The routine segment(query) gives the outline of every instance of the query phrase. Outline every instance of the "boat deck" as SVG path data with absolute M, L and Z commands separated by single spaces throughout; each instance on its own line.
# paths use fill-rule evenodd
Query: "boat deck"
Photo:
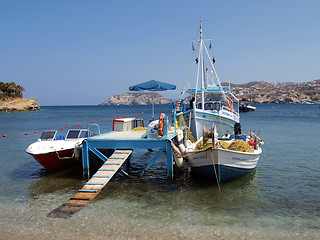
M 146 131 L 121 131 L 123 132 L 118 131 L 114 131 L 114 132 L 107 133 L 102 135 L 100 135 L 94 138 L 95 139 L 141 139 L 141 138 Z

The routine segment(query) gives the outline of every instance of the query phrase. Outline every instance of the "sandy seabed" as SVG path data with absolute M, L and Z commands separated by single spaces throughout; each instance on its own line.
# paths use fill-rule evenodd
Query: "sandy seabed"
M 124 218 L 120 213 L 118 218 L 108 216 L 108 211 L 100 211 L 93 206 L 87 206 L 70 218 L 65 219 L 59 218 L 50 218 L 46 216 L 50 209 L 43 209 L 34 211 L 31 209 L 21 209 L 0 207 L 1 212 L 0 233 L 0 239 L 20 239 L 31 240 L 44 239 L 48 240 L 55 239 L 66 239 L 70 240 L 77 239 L 162 239 L 249 239 L 316 239 L 320 235 L 315 233 L 284 232 L 274 231 L 271 229 L 253 229 L 243 226 L 234 227 L 231 223 L 230 227 L 222 227 L 211 225 L 196 226 L 191 224 L 187 226 L 175 222 L 174 220 L 168 223 L 147 221 L 138 217 Z M 93 214 L 96 210 L 98 213 Z

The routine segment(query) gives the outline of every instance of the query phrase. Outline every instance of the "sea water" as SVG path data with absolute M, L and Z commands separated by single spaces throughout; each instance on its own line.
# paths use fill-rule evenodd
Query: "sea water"
M 93 121 L 99 125 L 101 132 L 112 131 L 112 118 L 128 115 L 143 119 L 146 125 L 151 118 L 151 106 L 112 107 L 100 106 L 71 106 L 43 107 L 37 112 L 0 113 L 0 218 L 0 239 L 193 239 L 320 239 L 320 164 L 319 160 L 320 110 L 319 105 L 311 105 L 259 104 L 255 112 L 240 113 L 243 133 L 248 133 L 251 129 L 258 133 L 265 143 L 256 171 L 248 175 L 230 182 L 222 184 L 220 193 L 215 182 L 207 182 L 194 178 L 186 168 L 183 172 L 177 169 L 173 181 L 166 177 L 166 161 L 164 155 L 153 164 L 143 179 L 131 178 L 118 173 L 95 199 L 69 219 L 49 218 L 47 214 L 70 199 L 85 182 L 80 169 L 71 169 L 52 173 L 47 171 L 24 151 L 29 145 L 37 140 L 42 131 L 52 129 L 65 134 L 68 126 L 72 128 L 86 127 Z M 123 166 L 130 175 L 137 176 L 153 157 L 156 152 L 140 151 L 133 154 L 128 165 Z M 155 106 L 155 115 L 157 119 L 162 111 L 171 118 L 171 106 Z M 97 130 L 97 126 L 92 126 L 92 130 Z

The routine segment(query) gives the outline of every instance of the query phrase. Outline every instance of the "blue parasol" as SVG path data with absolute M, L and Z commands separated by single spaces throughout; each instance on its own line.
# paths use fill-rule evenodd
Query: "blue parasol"
M 131 86 L 129 88 L 130 91 L 158 91 L 175 90 L 177 86 L 170 84 L 154 80 L 151 80 L 146 82 Z M 154 107 L 153 98 L 152 100 L 152 111 L 153 121 L 154 119 Z

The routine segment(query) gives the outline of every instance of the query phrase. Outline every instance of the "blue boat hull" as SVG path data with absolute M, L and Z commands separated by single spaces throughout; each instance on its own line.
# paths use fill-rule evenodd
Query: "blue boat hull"
M 219 183 L 226 182 L 245 175 L 250 173 L 256 168 L 250 169 L 245 169 L 230 167 L 229 166 L 215 165 L 216 170 Z M 192 168 L 192 174 L 196 176 L 200 176 L 204 178 L 211 179 L 215 181 L 216 180 L 215 171 L 213 165 L 210 165 L 206 166 L 196 167 Z
M 253 152 L 244 152 L 234 151 L 223 149 L 211 149 L 204 151 L 198 151 L 190 152 L 188 158 L 188 162 L 191 168 L 191 172 L 194 174 L 200 175 L 207 178 L 211 178 L 216 179 L 216 175 L 220 183 L 229 181 L 247 174 L 253 171 L 256 167 L 262 150 L 261 151 L 261 147 Z

